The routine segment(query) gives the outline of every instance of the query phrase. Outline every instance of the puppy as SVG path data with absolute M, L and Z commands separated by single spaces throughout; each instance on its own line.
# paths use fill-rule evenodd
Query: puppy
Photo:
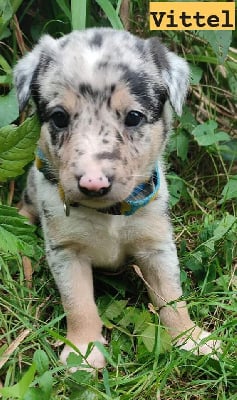
M 171 125 L 171 106 L 180 116 L 187 91 L 189 70 L 185 61 L 170 51 L 155 38 L 142 40 L 127 32 L 102 28 L 76 31 L 57 40 L 47 35 L 43 37 L 33 50 L 17 63 L 14 73 L 20 108 L 23 109 L 32 95 L 42 127 L 37 150 L 36 162 L 29 173 L 27 187 L 24 192 L 21 214 L 29 217 L 32 223 L 39 217 L 44 232 L 47 261 L 60 292 L 64 309 L 67 315 L 67 338 L 85 355 L 90 342 L 99 341 L 103 343 L 102 324 L 94 299 L 93 288 L 92 267 L 115 270 L 131 259 L 140 267 L 154 305 L 160 309 L 160 318 L 171 334 L 183 348 L 206 354 L 220 346 L 210 339 L 202 340 L 210 334 L 196 326 L 190 319 L 185 302 L 178 299 L 182 296 L 179 266 L 168 211 L 168 193 L 162 161 L 162 155 Z M 93 347 L 86 361 L 94 368 L 103 368 L 106 360 L 97 348 Z M 61 354 L 61 360 L 65 363 L 72 348 L 66 344 Z M 175 306 L 168 303 L 176 302 Z

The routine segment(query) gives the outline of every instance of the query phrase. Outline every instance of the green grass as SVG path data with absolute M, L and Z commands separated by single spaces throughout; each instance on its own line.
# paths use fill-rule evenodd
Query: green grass
M 104 325 L 104 333 L 110 344 L 103 350 L 108 363 L 104 371 L 93 377 L 84 371 L 78 371 L 72 375 L 58 360 L 66 332 L 65 318 L 58 292 L 45 260 L 41 230 L 27 227 L 10 206 L 18 202 L 25 180 L 25 175 L 16 177 L 20 172 L 16 170 L 7 176 L 0 173 L 0 312 L 0 379 L 5 388 L 1 399 L 39 400 L 71 400 L 75 399 L 86 400 L 108 399 L 119 400 L 237 400 L 237 341 L 236 337 L 237 317 L 237 227 L 236 204 L 237 195 L 236 144 L 237 124 L 233 109 L 236 98 L 237 77 L 236 34 L 232 37 L 232 47 L 222 66 L 211 36 L 199 38 L 192 33 L 163 32 L 162 36 L 169 46 L 179 53 L 183 52 L 192 65 L 192 90 L 182 117 L 175 122 L 175 128 L 167 148 L 166 157 L 171 198 L 171 214 L 181 267 L 181 275 L 184 292 L 192 319 L 213 333 L 213 338 L 221 339 L 223 352 L 217 361 L 206 356 L 196 356 L 172 346 L 165 330 L 160 324 L 158 314 L 151 306 L 143 283 L 131 266 L 117 276 L 95 272 L 95 289 L 97 302 Z M 41 33 L 48 32 L 55 36 L 69 32 L 73 27 L 94 26 L 108 26 L 121 27 L 118 11 L 120 1 L 83 1 L 79 7 L 65 0 L 50 1 L 40 8 L 41 3 L 33 0 L 26 6 L 25 2 L 15 0 L 12 10 L 7 7 L 8 2 L 4 0 L 5 7 L 0 26 L 0 108 L 5 111 L 0 114 L 0 158 L 8 135 L 17 132 L 12 125 L 8 128 L 1 128 L 15 121 L 18 110 L 11 93 L 11 69 L 23 45 L 30 47 L 36 42 Z M 144 38 L 150 35 L 145 14 L 148 1 L 131 0 L 130 28 Z M 20 169 L 32 158 L 32 151 L 37 135 L 30 128 L 25 159 Z M 70 357 L 69 366 L 81 364 L 83 358 L 79 354 Z M 12 20 L 15 11 L 23 33 L 22 38 Z M 21 253 L 30 256 L 31 264 L 24 268 Z M 8 141 L 15 158 L 20 156 Z M 32 124 L 28 121 L 19 132 Z M 215 41 L 222 40 L 217 31 Z M 20 145 L 23 138 L 18 135 Z

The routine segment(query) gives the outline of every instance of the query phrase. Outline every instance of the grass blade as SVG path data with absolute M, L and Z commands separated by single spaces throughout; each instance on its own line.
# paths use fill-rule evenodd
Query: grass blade
M 95 0 L 102 9 L 106 15 L 110 22 L 112 27 L 115 29 L 124 29 L 123 26 L 123 25 L 118 15 L 109 0 Z
M 77 1 L 79 0 L 71 0 L 71 17 L 72 29 L 75 30 L 81 30 L 86 28 L 86 16 L 87 4 L 87 0 L 80 0 L 80 2 Z

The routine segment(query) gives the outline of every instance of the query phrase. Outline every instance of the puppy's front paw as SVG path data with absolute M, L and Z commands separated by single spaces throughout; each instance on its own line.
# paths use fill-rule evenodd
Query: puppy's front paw
M 80 369 L 84 369 L 89 372 L 93 372 L 94 369 L 102 369 L 105 367 L 106 363 L 105 359 L 103 355 L 98 349 L 96 346 L 93 346 L 90 352 L 86 358 L 83 362 L 79 367 L 74 367 L 70 368 L 70 371 L 73 372 Z M 66 365 L 67 363 L 67 359 L 70 353 L 72 352 L 76 353 L 70 346 L 66 345 L 65 346 L 60 356 L 60 359 L 62 363 Z M 74 343 L 75 345 L 83 356 L 85 356 L 87 352 L 89 344 L 81 344 Z M 102 337 L 99 341 L 104 344 L 106 344 L 106 340 Z M 84 364 L 85 368 L 82 368 Z
M 197 355 L 201 355 L 201 354 L 205 355 L 209 354 L 213 359 L 218 359 L 218 352 L 220 355 L 221 351 L 221 341 L 219 340 L 208 339 L 208 338 L 211 334 L 208 332 L 199 328 L 195 328 L 188 336 L 188 334 L 177 342 L 177 345 L 180 345 L 180 348 L 189 351 L 193 352 L 193 354 Z

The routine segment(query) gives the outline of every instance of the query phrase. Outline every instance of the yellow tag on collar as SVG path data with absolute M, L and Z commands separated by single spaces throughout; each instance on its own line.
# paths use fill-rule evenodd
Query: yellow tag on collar
M 58 183 L 58 191 L 60 198 L 64 203 L 65 201 L 65 193 L 61 184 L 62 183 Z
M 41 158 L 36 155 L 35 158 L 35 164 L 37 169 L 40 170 L 43 168 L 44 164 Z

